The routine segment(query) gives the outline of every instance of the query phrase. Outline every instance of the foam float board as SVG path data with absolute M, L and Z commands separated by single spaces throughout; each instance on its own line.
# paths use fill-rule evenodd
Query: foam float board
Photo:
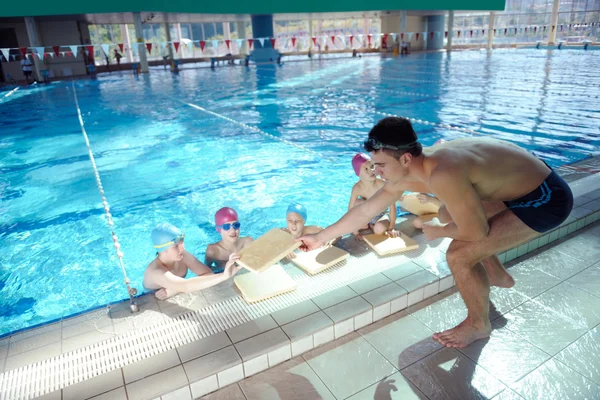
M 234 277 L 234 282 L 240 291 L 244 299 L 250 303 L 261 301 L 296 289 L 297 284 L 283 268 L 281 265 L 275 265 L 260 273 L 248 273 Z
M 335 246 L 332 246 L 325 249 L 321 248 L 306 252 L 297 253 L 295 258 L 290 260 L 296 265 L 310 274 L 316 274 L 348 258 L 349 257 L 349 253 Z
M 299 247 L 302 243 L 295 240 L 292 235 L 278 228 L 274 228 L 248 245 L 239 252 L 240 259 L 237 263 L 247 269 L 255 273 L 263 271 L 272 266 Z
M 382 256 L 414 250 L 419 248 L 419 244 L 414 240 L 403 233 L 401 233 L 399 237 L 393 238 L 386 235 L 379 235 L 375 234 L 367 235 L 363 237 L 365 241 L 378 255 Z
M 411 213 L 416 215 L 437 214 L 440 208 L 436 205 L 431 203 L 421 203 L 417 196 L 419 193 L 411 193 L 403 196 L 402 200 L 399 201 L 400 206 L 407 211 Z

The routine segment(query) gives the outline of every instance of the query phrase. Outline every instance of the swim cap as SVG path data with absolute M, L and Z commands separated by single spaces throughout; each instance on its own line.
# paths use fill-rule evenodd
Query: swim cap
M 307 209 L 302 205 L 298 203 L 294 202 L 289 205 L 287 210 L 286 215 L 292 212 L 295 213 L 299 214 L 303 219 L 306 224 L 307 218 Z
M 156 226 L 151 233 L 151 237 L 154 247 L 158 253 L 168 249 L 172 245 L 176 244 L 182 241 L 185 236 L 179 229 L 172 225 L 167 223 L 161 223 Z
M 222 230 L 218 226 L 222 225 L 225 223 L 233 221 L 239 221 L 238 214 L 234 209 L 228 207 L 224 207 L 216 212 L 215 217 L 215 223 L 217 226 L 217 231 L 219 232 Z
M 356 175 L 359 176 L 360 174 L 360 170 L 362 166 L 365 162 L 370 161 L 370 157 L 367 155 L 362 153 L 358 153 L 353 157 L 352 161 L 352 165 Z

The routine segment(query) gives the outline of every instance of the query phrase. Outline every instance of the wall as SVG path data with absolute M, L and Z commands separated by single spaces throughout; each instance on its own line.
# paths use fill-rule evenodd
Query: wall
M 29 47 L 29 41 L 24 21 L 19 23 L 0 23 L 0 28 L 10 28 L 14 29 L 17 37 L 19 47 Z M 24 78 L 20 64 L 20 60 L 16 61 L 2 62 L 3 71 L 5 78 L 10 75 L 16 80 L 23 80 Z
M 401 21 L 401 17 L 398 15 L 383 15 L 381 18 L 381 33 L 400 33 L 401 31 L 400 27 Z M 404 32 L 424 32 L 427 28 L 427 16 L 407 16 L 406 22 L 407 24 Z M 411 41 L 411 50 L 422 50 L 425 46 L 425 42 L 421 36 L 417 42 L 416 35 L 413 34 Z M 408 41 L 406 34 L 403 40 Z

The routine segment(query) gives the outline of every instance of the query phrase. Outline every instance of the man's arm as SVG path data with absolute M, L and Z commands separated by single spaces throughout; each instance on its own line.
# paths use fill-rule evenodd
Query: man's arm
M 338 221 L 332 225 L 326 228 L 317 234 L 318 241 L 324 243 L 350 232 L 358 231 L 362 227 L 368 224 L 372 218 L 388 208 L 390 204 L 400 197 L 403 192 L 391 191 L 386 185 L 367 200 L 351 209 Z
M 184 251 L 183 261 L 188 268 L 198 276 L 210 275 L 214 272 L 206 265 L 200 262 L 197 258 L 187 251 Z
M 391 231 L 395 229 L 395 226 L 397 217 L 396 206 L 396 202 L 394 201 L 390 206 L 390 214 L 389 212 L 390 224 L 388 230 L 389 231 Z
M 429 222 L 424 224 L 424 232 L 429 237 L 447 237 L 458 240 L 467 241 L 478 241 L 487 236 L 489 229 L 488 222 L 481 199 L 468 178 L 465 171 L 457 170 L 457 168 L 448 168 L 439 172 L 434 172 L 430 184 L 436 196 L 446 207 L 453 221 L 444 226 L 440 226 Z

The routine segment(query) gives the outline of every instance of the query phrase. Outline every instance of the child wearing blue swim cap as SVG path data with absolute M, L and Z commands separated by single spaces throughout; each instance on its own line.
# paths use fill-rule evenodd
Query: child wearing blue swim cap
M 204 289 L 222 282 L 235 275 L 242 268 L 234 263 L 240 258 L 236 254 L 232 254 L 226 266 L 223 274 L 215 275 L 212 270 L 187 251 L 184 244 L 185 234 L 173 225 L 166 223 L 160 223 L 154 228 L 151 234 L 151 239 L 157 256 L 147 267 L 144 274 L 143 286 L 148 290 L 157 290 L 155 296 L 160 300 L 164 300 L 178 293 L 188 293 Z M 189 269 L 198 276 L 196 278 L 185 279 Z
M 289 233 L 295 238 L 297 238 L 306 234 L 311 234 L 320 232 L 322 228 L 314 225 L 308 226 L 306 225 L 307 217 L 307 209 L 300 203 L 293 202 L 288 207 L 286 213 L 286 219 L 287 227 L 283 230 Z M 287 257 L 288 259 L 292 259 L 296 257 L 294 253 L 290 253 Z

